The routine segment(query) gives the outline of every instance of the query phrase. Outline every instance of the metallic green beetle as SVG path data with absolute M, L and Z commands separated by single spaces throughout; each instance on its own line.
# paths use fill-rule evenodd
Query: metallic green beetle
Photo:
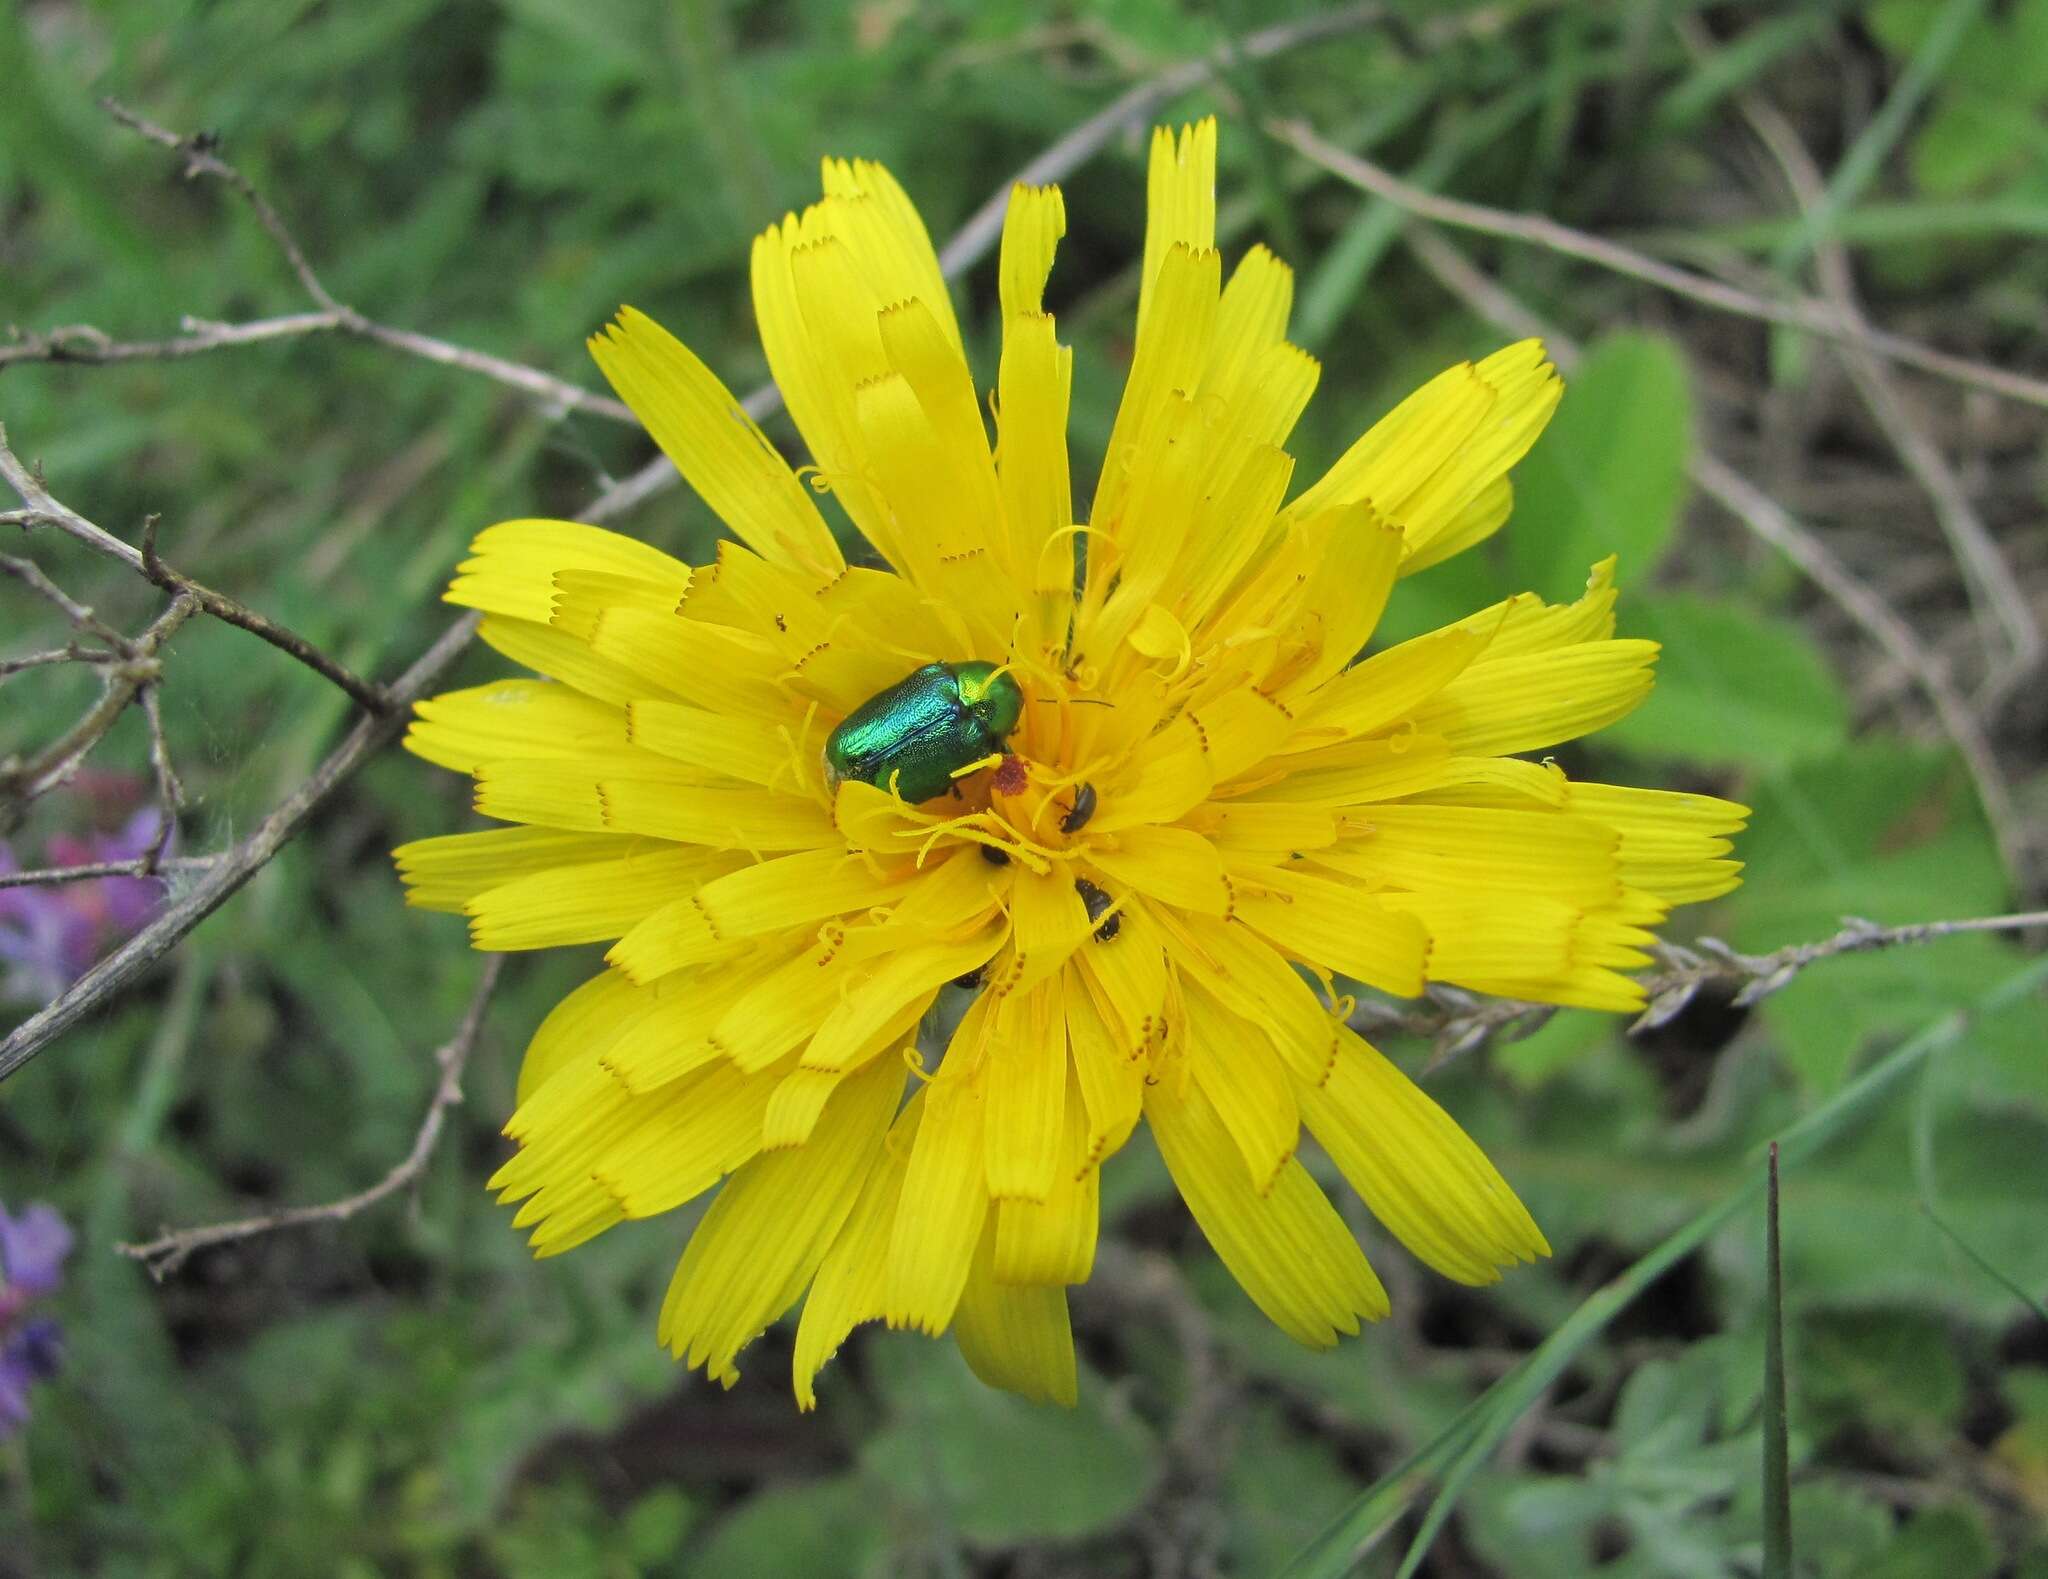
M 973 662 L 927 664 L 857 707 L 828 737 L 823 752 L 828 783 L 858 780 L 895 793 L 908 803 L 922 802 L 947 791 L 959 769 L 998 752 L 1021 718 L 1025 698 L 1012 676 L 991 663 Z

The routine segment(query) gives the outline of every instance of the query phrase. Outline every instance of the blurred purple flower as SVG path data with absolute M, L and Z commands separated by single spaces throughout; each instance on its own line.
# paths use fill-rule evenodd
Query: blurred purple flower
M 138 928 L 161 903 L 165 885 L 157 878 L 108 877 L 61 885 L 0 888 L 0 998 L 40 1003 L 54 997 L 92 965 L 108 944 Z M 43 865 L 66 866 L 136 859 L 155 846 L 162 825 L 159 811 L 145 807 L 112 834 L 54 835 L 47 843 Z M 5 841 L 0 841 L 0 875 L 22 870 L 22 865 Z
M 73 1245 L 73 1234 L 58 1212 L 48 1205 L 32 1204 L 17 1218 L 0 1205 L 0 1440 L 17 1431 L 28 1417 L 28 1391 L 33 1384 L 54 1374 L 61 1362 L 62 1342 L 59 1325 L 48 1317 L 29 1318 L 26 1311 L 35 1300 L 54 1294 L 62 1282 L 62 1266 Z

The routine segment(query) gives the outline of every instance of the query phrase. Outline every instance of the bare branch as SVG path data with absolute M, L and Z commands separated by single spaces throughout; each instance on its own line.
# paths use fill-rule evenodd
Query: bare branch
M 152 514 L 144 519 L 140 554 L 143 574 L 156 586 L 193 599 L 205 612 L 252 634 L 288 654 L 341 689 L 369 713 L 386 711 L 392 705 L 381 688 L 365 681 L 295 633 L 225 595 L 212 591 L 165 564 L 155 549 L 159 518 Z
M 1720 311 L 1801 329 L 1834 341 L 1852 343 L 1890 359 L 1952 381 L 2048 409 L 2048 382 L 1945 353 L 1911 338 L 1853 323 L 1831 304 L 1803 296 L 1779 302 L 1674 266 L 1538 214 L 1518 214 L 1432 193 L 1408 183 L 1379 166 L 1322 139 L 1302 122 L 1277 120 L 1267 124 L 1270 133 L 1334 175 L 1421 218 L 1541 247 L 1662 288 Z
M 45 650 L 0 660 L 0 682 L 34 669 L 68 663 L 103 664 L 116 663 L 123 660 L 124 654 L 93 648 L 83 648 L 74 641 L 62 648 Z
M 247 631 L 283 651 L 339 687 L 368 712 L 383 712 L 390 704 L 382 692 L 318 650 L 311 643 L 267 617 L 171 568 L 156 554 L 156 516 L 145 519 L 141 549 L 132 546 L 83 517 L 50 494 L 39 474 L 23 464 L 8 445 L 4 425 L 0 425 L 0 472 L 28 508 L 7 515 L 14 525 L 52 525 L 98 552 L 134 570 L 155 585 L 184 599 L 216 618 Z
M 53 886 L 72 882 L 112 877 L 139 877 L 162 876 L 167 873 L 205 870 L 217 860 L 216 856 L 162 857 L 153 862 L 147 852 L 142 856 L 130 859 L 80 864 L 72 866 L 0 873 L 0 889 L 21 886 Z
M 74 627 L 93 636 L 115 653 L 132 656 L 134 645 L 126 636 L 99 620 L 91 608 L 77 602 L 53 583 L 34 562 L 0 554 L 0 572 L 21 581 L 35 594 L 59 609 Z
M 487 957 L 480 982 L 453 1036 L 434 1055 L 441 1074 L 408 1153 L 374 1184 L 355 1194 L 324 1204 L 287 1209 L 246 1219 L 168 1233 L 148 1242 L 117 1244 L 119 1254 L 142 1261 L 157 1281 L 175 1272 L 195 1251 L 276 1231 L 318 1223 L 346 1221 L 413 1184 L 425 1171 L 442 1133 L 449 1110 L 463 1101 L 462 1081 L 468 1060 L 476 1044 L 505 960 L 502 954 Z
M 2044 636 L 2003 553 L 1972 505 L 1945 454 L 1914 419 L 1908 399 L 1883 361 L 1865 346 L 1852 339 L 1842 346 L 1843 359 L 1864 403 L 1930 501 L 1939 524 L 1963 570 L 1966 587 L 1981 616 L 1988 608 L 2009 649 L 2002 657 L 1987 636 L 1992 676 L 1988 691 L 2000 695 L 2038 666 L 2044 651 Z M 1847 248 L 1822 222 L 1830 206 L 1826 180 L 1790 121 L 1751 88 L 1735 96 L 1739 112 L 1774 159 L 1815 243 L 1815 262 L 1821 287 L 1844 321 L 1867 336 L 1871 327 L 1859 301 Z M 1709 36 L 1692 17 L 1679 17 L 1672 24 L 1698 59 L 1709 59 L 1715 53 Z
M 473 611 L 455 620 L 418 661 L 387 689 L 391 709 L 360 718 L 330 755 L 241 842 L 214 856 L 194 884 L 141 929 L 0 1042 L 0 1080 L 6 1079 L 58 1036 L 103 1004 L 160 958 L 266 865 L 314 812 L 366 759 L 398 735 L 405 723 L 404 709 L 439 681 L 470 641 L 480 617 Z
M 0 763 L 0 830 L 11 830 L 32 801 L 69 781 L 83 761 L 143 688 L 152 684 L 161 674 L 158 649 L 197 609 L 193 600 L 181 594 L 115 662 L 104 668 L 101 696 L 62 736 L 26 760 Z
M 187 333 L 178 338 L 127 342 L 118 341 L 93 325 L 64 325 L 40 334 L 17 332 L 12 342 L 0 345 L 0 369 L 14 363 L 102 365 L 133 361 L 175 360 L 229 347 L 339 331 L 347 327 L 346 315 L 337 311 L 320 311 L 275 317 L 237 324 L 209 322 L 188 317 L 182 321 Z
M 1699 488 L 1797 566 L 1907 673 L 1927 696 L 1945 732 L 1965 761 L 2011 880 L 2024 892 L 2030 883 L 2031 851 L 2012 793 L 1981 723 L 1951 682 L 1947 670 L 1892 607 L 1829 548 L 1766 494 L 1709 450 L 1697 448 L 1688 463 L 1688 473 Z M 1427 224 L 1410 224 L 1404 238 L 1416 257 L 1447 289 L 1509 333 L 1542 336 L 1560 366 L 1571 368 L 1582 354 L 1578 345 L 1477 269 L 1447 238 Z
M 1945 732 L 1963 758 L 2000 849 L 2005 871 L 2024 890 L 2030 881 L 2031 849 L 2011 789 L 1981 723 L 1950 680 L 1946 668 L 1884 599 L 1772 499 L 1719 458 L 1702 450 L 1688 464 L 1695 483 L 1755 533 L 1794 562 L 1914 679 L 1928 699 Z
M 245 201 L 280 250 L 308 295 L 324 310 L 341 311 L 341 304 L 327 291 L 277 212 L 236 168 L 217 156 L 218 137 L 210 132 L 181 136 L 148 120 L 110 96 L 101 98 L 101 107 L 117 121 L 150 141 L 177 152 L 184 161 L 183 175 L 188 181 L 204 175 L 223 181 Z

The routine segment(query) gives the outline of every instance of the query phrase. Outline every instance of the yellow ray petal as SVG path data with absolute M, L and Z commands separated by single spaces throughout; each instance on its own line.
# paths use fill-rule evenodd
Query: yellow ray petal
M 1057 1286 L 1021 1286 L 999 1281 L 995 1274 L 996 1221 L 992 1217 L 985 1225 L 955 1314 L 953 1333 L 962 1355 L 977 1377 L 989 1385 L 1009 1390 L 1036 1402 L 1054 1402 L 1072 1408 L 1077 1398 L 1075 1354 L 1064 1288 Z
M 1620 836 L 1610 827 L 1590 817 L 1498 808 L 1395 804 L 1377 805 L 1345 841 L 1313 853 L 1314 861 L 1375 887 L 1471 889 L 1486 892 L 1516 891 L 1584 904 L 1612 903 L 1622 887 L 1618 866 Z
M 726 852 L 643 842 L 610 860 L 563 866 L 513 879 L 477 895 L 466 904 L 473 946 L 487 950 L 520 950 L 608 941 L 628 934 L 676 896 L 746 859 Z
M 1238 919 L 1292 954 L 1396 995 L 1413 997 L 1422 991 L 1428 934 L 1414 917 L 1393 912 L 1376 896 L 1352 886 L 1291 869 L 1273 868 L 1259 874 L 1259 890 L 1240 882 L 1236 913 Z
M 630 672 L 639 683 L 636 696 L 672 697 L 715 710 L 753 714 L 788 712 L 790 704 L 780 685 L 787 666 L 771 641 L 731 627 L 638 608 L 615 606 L 604 610 L 589 627 L 587 639 L 591 653 Z
M 1099 840 L 1090 846 L 1090 862 L 1116 881 L 1112 887 L 1130 887 L 1166 904 L 1220 917 L 1231 908 L 1231 888 L 1221 859 L 1213 845 L 1200 834 L 1184 828 L 1143 826 L 1127 828 L 1112 841 Z
M 1041 989 L 1015 995 L 998 1006 L 983 1070 L 986 1094 L 984 1141 L 987 1193 L 995 1200 L 1045 1201 L 1053 1189 L 1059 1170 L 1066 1089 L 1067 1051 L 1065 1019 L 1052 991 Z
M 477 773 L 476 806 L 481 813 L 502 820 L 586 831 L 610 831 L 746 851 L 783 850 L 830 845 L 836 837 L 828 818 L 818 803 L 756 790 L 704 787 L 690 769 L 635 762 L 617 767 L 597 760 L 548 759 L 535 761 L 507 760 L 488 764 Z
M 1462 1283 L 1491 1283 L 1502 1267 L 1549 1254 L 1549 1246 L 1516 1196 L 1485 1156 L 1440 1107 L 1363 1039 L 1346 1030 L 1336 1068 L 1322 1089 L 1297 1089 L 1304 1122 L 1375 1216 L 1424 1262 Z
M 1077 954 L 1075 961 L 1095 995 L 1108 1030 L 1125 1058 L 1139 1057 L 1158 1035 L 1168 993 L 1168 975 L 1163 937 L 1146 906 L 1141 902 L 1126 905 L 1117 936 Z
M 636 980 L 645 981 L 693 963 L 722 957 L 762 934 L 813 923 L 884 902 L 891 892 L 888 875 L 840 849 L 826 848 L 797 853 L 716 875 L 685 897 L 675 897 L 624 936 L 606 958 Z
M 1196 982 L 1238 1017 L 1265 1027 L 1278 1053 L 1297 1079 L 1314 1085 L 1324 1078 L 1337 1051 L 1334 1018 L 1310 987 L 1272 946 L 1243 925 L 1190 916 L 1182 918 L 1183 942 L 1172 951 L 1176 970 Z
M 775 448 L 727 388 L 692 352 L 647 316 L 630 307 L 621 309 L 617 323 L 589 341 L 590 350 L 606 377 L 700 496 L 740 539 L 771 560 L 829 574 L 843 566 L 841 555 L 814 503 Z
M 1396 645 L 1355 664 L 1303 702 L 1302 725 L 1293 742 L 1295 750 L 1317 748 L 1374 731 L 1416 716 L 1423 706 L 1470 667 L 1488 645 L 1485 632 L 1451 626 Z
M 1092 1268 L 1099 1228 L 1100 1169 L 1091 1134 L 1095 1123 L 1077 1074 L 1065 1065 L 1063 1044 L 1062 1074 L 1066 1083 L 1056 1167 L 1051 1186 L 1043 1201 L 1012 1198 L 995 1202 L 993 1275 L 1001 1282 L 1012 1284 L 1073 1284 L 1087 1281 Z M 1134 1123 L 1139 1111 L 1139 1081 L 1130 1081 L 1129 1120 Z
M 462 913 L 468 901 L 486 890 L 517 879 L 553 869 L 614 859 L 635 848 L 634 841 L 616 835 L 566 832 L 548 828 L 508 827 L 415 840 L 393 852 L 409 905 L 426 910 Z
M 623 712 L 565 685 L 529 680 L 500 680 L 478 687 L 446 693 L 419 702 L 403 743 L 407 749 L 424 759 L 459 772 L 472 773 L 483 763 L 497 759 L 548 756 L 576 757 L 591 751 L 607 751 L 616 756 L 628 743 Z
M 862 276 L 872 282 L 876 295 L 887 304 L 915 298 L 926 305 L 957 356 L 961 353 L 961 337 L 952 310 L 949 293 L 928 234 L 913 202 L 886 167 L 872 160 L 822 160 L 822 189 L 834 204 L 835 230 L 852 249 Z
M 673 604 L 689 588 L 693 574 L 686 565 L 630 536 L 586 524 L 540 519 L 520 519 L 497 524 L 478 534 L 445 595 L 445 601 L 535 623 L 547 623 L 552 612 L 555 574 L 565 570 L 599 571 L 626 577 L 655 591 Z
M 589 696 L 620 707 L 638 697 L 676 695 L 669 685 L 652 681 L 628 666 L 593 652 L 585 640 L 543 624 L 497 615 L 487 615 L 478 628 L 479 639 L 509 659 Z
M 1185 996 L 1188 1062 L 1195 1084 L 1207 1095 L 1223 1125 L 1239 1149 L 1255 1190 L 1265 1195 L 1298 1148 L 1299 1119 L 1283 1065 L 1266 1033 L 1231 1013 L 1200 989 L 1190 989 Z
M 710 1037 L 740 1068 L 764 1069 L 815 1036 L 871 961 L 901 940 L 893 931 L 873 926 L 849 926 L 829 921 L 818 929 L 815 937 L 771 966 L 721 1015 Z
M 852 1212 L 833 1239 L 811 1285 L 798 1326 L 793 1357 L 793 1382 L 799 1408 L 806 1411 L 815 1408 L 815 1378 L 858 1324 L 883 1318 L 883 1292 L 889 1245 L 916 1129 L 922 1113 L 922 1093 L 912 1095 L 886 1136 L 882 1157 L 869 1171 Z
M 1068 872 L 1064 867 L 1042 874 L 1019 869 L 1010 886 L 1013 956 L 990 988 L 1003 994 L 1026 993 L 1061 970 L 1075 951 L 1087 942 L 1094 926 Z
M 1506 348 L 1479 362 L 1475 375 L 1493 389 L 1497 399 L 1471 438 L 1422 485 L 1398 502 L 1382 502 L 1383 511 L 1405 531 L 1413 569 L 1436 562 L 1454 550 L 1442 541 L 1450 533 L 1472 542 L 1485 535 L 1468 511 L 1481 504 L 1478 523 L 1484 523 L 1494 507 L 1487 494 L 1525 454 L 1549 423 L 1564 390 L 1539 341 L 1525 341 Z
M 1440 736 L 1422 735 L 1398 726 L 1393 733 L 1285 755 L 1247 777 L 1249 805 L 1271 802 L 1325 809 L 1373 804 L 1440 789 L 1453 775 L 1469 770 L 1453 764 L 1448 744 Z M 1462 759 L 1467 763 L 1484 762 L 1481 773 L 1492 773 L 1499 759 Z M 1537 765 L 1508 762 L 1510 770 Z
M 1455 752 L 1500 755 L 1539 750 L 1594 732 L 1633 711 L 1650 693 L 1658 644 L 1638 639 L 1588 643 L 1502 659 L 1486 658 L 1470 666 L 1413 712 L 1416 728 L 1445 737 Z
M 885 1317 L 892 1328 L 915 1327 L 933 1336 L 946 1329 L 959 1302 L 989 1207 L 984 1148 L 985 1083 L 958 1067 L 973 1059 L 986 1017 L 979 999 L 956 1030 L 942 1074 L 924 1090 L 924 1113 L 917 1130 L 892 1232 L 884 1286 Z
M 1220 263 L 1213 249 L 1175 241 L 1164 251 L 1156 275 L 1148 269 L 1159 311 L 1141 321 L 1128 380 L 1115 422 L 1090 518 L 1091 527 L 1121 543 L 1126 529 L 1140 525 L 1126 518 L 1132 495 L 1170 453 L 1163 438 L 1177 406 L 1186 408 L 1208 354 L 1218 304 Z M 1091 544 L 1089 578 L 1090 607 L 1098 607 L 1108 588 L 1109 556 L 1096 553 Z M 1155 535 L 1164 533 L 1172 523 L 1154 522 Z M 1169 559 L 1171 551 L 1162 546 L 1156 558 Z
M 668 1212 L 701 1194 L 761 1151 L 763 1117 L 775 1084 L 773 1075 L 744 1073 L 726 1063 L 711 1063 L 634 1101 L 631 1128 L 608 1134 L 601 1147 L 592 1149 L 587 1168 L 629 1218 L 644 1218 Z
M 1287 1334 L 1309 1347 L 1329 1348 L 1340 1334 L 1356 1334 L 1359 1316 L 1377 1320 L 1389 1311 L 1386 1295 L 1350 1231 L 1299 1162 L 1289 1162 L 1265 1194 L 1255 1189 L 1242 1159 L 1209 1098 L 1197 1085 L 1165 1081 L 1146 1089 L 1146 1115 L 1174 1181 L 1205 1236 L 1248 1295 Z
M 799 750 L 794 727 L 783 717 L 752 717 L 657 700 L 635 701 L 625 709 L 626 737 L 634 745 L 668 758 L 746 782 L 798 794 L 814 794 L 821 783 L 816 742 L 807 750 Z
M 619 973 L 605 969 L 561 999 L 537 1027 L 522 1058 L 517 1081 L 515 1106 L 523 1106 L 532 1094 L 575 1059 L 593 1062 L 636 1023 L 645 1006 L 641 991 Z
M 1318 655 L 1286 684 L 1281 696 L 1290 701 L 1309 696 L 1354 661 L 1377 626 L 1396 577 L 1404 542 L 1400 529 L 1383 521 L 1370 504 L 1362 501 L 1308 517 L 1296 526 L 1318 549 L 1316 569 L 1302 585 L 1297 607 L 1304 638 L 1313 643 Z
M 941 986 L 985 964 L 1001 943 L 1001 929 L 987 928 L 960 941 L 899 947 L 889 952 L 878 964 L 869 964 L 844 992 L 837 1008 L 804 1049 L 802 1064 L 809 1068 L 831 1070 L 849 1068 L 874 1036 L 908 1008 L 923 1009 Z
M 840 1087 L 809 1144 L 756 1157 L 729 1180 L 695 1231 L 679 1265 L 661 1313 L 660 1338 L 672 1353 L 730 1385 L 736 1355 L 802 1294 L 850 1214 L 868 1175 L 883 1161 L 883 1138 L 900 1096 L 904 1072 L 882 1061 Z
M 1178 138 L 1167 126 L 1153 129 L 1148 168 L 1147 226 L 1139 308 L 1140 333 L 1154 302 L 1157 279 L 1173 246 L 1181 245 L 1192 251 L 1213 249 L 1215 242 L 1215 182 L 1217 126 L 1214 116 L 1181 128 Z
M 1122 1045 L 1090 994 L 1070 972 L 1064 1005 L 1075 1085 L 1068 1098 L 1069 1120 L 1080 1121 L 1083 1112 L 1076 1110 L 1076 1091 L 1080 1110 L 1085 1110 L 1085 1134 L 1081 1165 L 1092 1173 L 1125 1142 L 1141 1115 L 1145 1065 L 1142 1061 L 1143 1048 Z

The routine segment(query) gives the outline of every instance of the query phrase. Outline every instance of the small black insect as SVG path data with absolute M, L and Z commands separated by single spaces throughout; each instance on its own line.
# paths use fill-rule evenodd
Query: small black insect
M 951 984 L 957 987 L 971 990 L 980 988 L 985 978 L 986 966 L 981 966 L 953 979 Z
M 1114 902 L 1109 894 L 1096 884 L 1084 878 L 1075 880 L 1075 889 L 1082 901 L 1097 942 L 1107 942 L 1117 936 L 1121 925 L 1121 914 L 1109 912 Z
M 999 867 L 1009 865 L 1010 856 L 1003 850 L 994 846 L 983 844 L 978 846 L 982 859 L 989 864 Z
M 1071 807 L 1061 819 L 1059 825 L 1061 832 L 1071 834 L 1085 826 L 1095 813 L 1097 806 L 1097 792 L 1092 784 L 1083 781 L 1077 786 Z

